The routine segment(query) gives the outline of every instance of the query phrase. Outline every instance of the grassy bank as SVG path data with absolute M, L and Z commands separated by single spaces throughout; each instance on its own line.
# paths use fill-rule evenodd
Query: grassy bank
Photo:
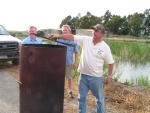
M 148 62 L 150 62 L 150 48 L 149 43 L 145 43 L 145 41 L 135 41 L 119 40 L 114 39 L 116 40 L 114 40 L 104 39 L 106 43 L 110 46 L 112 53 L 115 59 L 115 63 L 120 62 L 130 62 L 132 66 L 144 65 Z M 137 77 L 136 83 L 135 82 L 134 84 L 132 79 L 131 82 L 127 81 L 125 83 L 126 85 L 130 85 L 137 84 L 137 85 L 142 86 L 150 87 L 150 82 L 148 77 L 143 76 L 138 78 Z M 78 80 L 79 74 L 76 69 L 75 71 L 74 69 L 74 80 Z M 104 77 L 107 73 L 107 66 L 105 63 L 104 68 Z M 112 79 L 114 79 L 114 81 L 118 82 L 118 78 L 116 77 Z M 80 57 L 81 51 L 81 47 L 79 50 L 79 59 Z M 115 75 L 115 71 L 114 69 L 114 73 Z

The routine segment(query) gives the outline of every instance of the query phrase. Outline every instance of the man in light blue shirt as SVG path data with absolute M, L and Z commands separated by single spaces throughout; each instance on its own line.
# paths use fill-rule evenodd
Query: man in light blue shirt
M 31 26 L 29 29 L 29 36 L 22 41 L 22 44 L 42 44 L 42 40 L 41 39 L 36 37 L 34 34 L 37 34 L 37 28 L 35 26 Z
M 57 44 L 60 45 L 67 46 L 66 61 L 66 66 L 65 77 L 67 78 L 68 82 L 68 96 L 73 99 L 74 98 L 72 88 L 73 90 L 72 86 L 73 80 L 72 82 L 73 70 L 75 68 L 77 68 L 78 62 L 78 45 L 72 41 L 68 40 L 58 39 L 59 42 L 62 42 L 68 44 L 74 45 L 74 47 L 65 45 L 60 43 Z M 69 25 L 63 25 L 62 28 L 62 33 L 65 34 L 71 34 L 71 29 Z

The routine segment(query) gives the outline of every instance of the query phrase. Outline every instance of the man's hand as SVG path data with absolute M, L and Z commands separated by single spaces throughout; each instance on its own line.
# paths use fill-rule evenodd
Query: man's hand
M 61 37 L 60 36 L 59 34 L 53 34 L 49 36 L 49 39 L 55 40 Z
M 107 84 L 111 83 L 112 79 L 113 78 L 107 77 L 105 81 L 105 84 Z

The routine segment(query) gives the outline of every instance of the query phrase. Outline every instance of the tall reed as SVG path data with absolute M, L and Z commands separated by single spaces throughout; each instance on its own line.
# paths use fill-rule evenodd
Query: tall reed
M 132 42 L 122 41 L 118 41 L 106 40 L 106 43 L 110 46 L 112 53 L 114 56 L 114 57 L 116 60 L 117 62 L 117 60 L 126 62 L 126 61 L 136 64 L 146 64 L 148 60 L 149 62 L 150 60 L 150 45 L 149 43 L 141 42 Z

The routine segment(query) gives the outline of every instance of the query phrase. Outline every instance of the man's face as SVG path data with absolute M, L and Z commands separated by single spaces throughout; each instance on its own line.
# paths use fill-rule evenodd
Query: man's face
M 104 34 L 100 31 L 102 30 L 99 30 L 93 29 L 92 36 L 93 34 L 93 39 L 98 40 L 102 38 Z
M 37 36 L 33 35 L 33 34 L 37 34 L 37 31 L 36 28 L 31 28 L 29 29 L 29 35 L 32 40 L 34 38 Z M 34 33 L 32 34 L 32 33 Z
M 69 31 L 68 27 L 63 27 L 62 29 L 62 33 L 65 34 L 70 34 L 70 29 Z

